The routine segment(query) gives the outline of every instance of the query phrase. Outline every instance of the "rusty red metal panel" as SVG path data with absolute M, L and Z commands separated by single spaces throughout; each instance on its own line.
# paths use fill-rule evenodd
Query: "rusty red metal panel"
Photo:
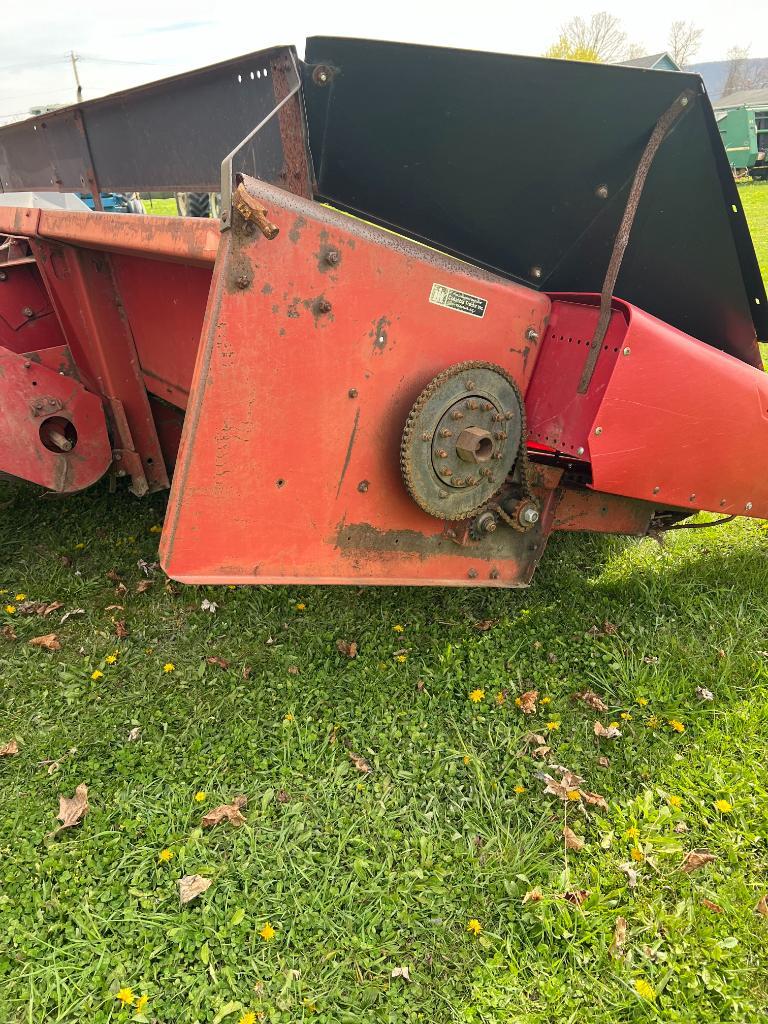
M 48 296 L 33 259 L 25 259 L 14 263 L 0 266 L 0 345 L 14 352 L 21 353 L 63 344 L 63 336 Z
M 565 487 L 560 491 L 552 527 L 554 531 L 591 532 L 645 536 L 657 507 L 651 502 L 645 502 L 590 490 Z
M 26 480 L 60 493 L 73 492 L 89 486 L 102 476 L 111 462 L 111 452 L 101 401 L 76 381 L 37 361 L 0 348 L 0 473 Z
M 540 335 L 551 305 L 548 298 L 351 218 L 261 184 L 257 193 L 281 231 L 273 241 L 248 231 L 240 218 L 226 236 L 215 272 L 162 543 L 162 561 L 169 575 L 188 582 L 347 582 L 517 586 L 529 581 L 549 533 L 554 491 L 549 490 L 539 525 L 527 535 L 503 528 L 479 542 L 459 544 L 446 525 L 422 512 L 407 494 L 400 475 L 398 456 L 402 431 L 412 403 L 427 383 L 446 367 L 470 358 L 500 363 L 524 389 L 536 364 L 537 342 L 525 338 L 531 327 Z M 486 300 L 485 316 L 475 316 L 429 302 L 435 282 Z

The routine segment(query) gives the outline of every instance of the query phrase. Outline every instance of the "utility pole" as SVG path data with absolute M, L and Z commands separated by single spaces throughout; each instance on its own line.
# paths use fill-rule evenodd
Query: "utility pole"
M 75 78 L 77 89 L 77 102 L 80 103 L 82 99 L 82 86 L 80 82 L 77 66 L 77 57 L 72 50 L 70 53 L 70 57 Z

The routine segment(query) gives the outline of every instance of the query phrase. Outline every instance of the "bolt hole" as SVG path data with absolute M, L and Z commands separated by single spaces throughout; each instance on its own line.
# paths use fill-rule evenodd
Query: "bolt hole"
M 145 460 L 148 465 L 153 465 L 154 460 L 153 459 L 152 457 L 147 457 L 146 460 Z
M 77 432 L 73 424 L 62 416 L 53 416 L 46 419 L 40 424 L 39 433 L 40 439 L 45 448 L 57 454 L 62 454 L 73 450 L 77 443 Z
M 285 486 L 285 479 L 279 477 L 276 481 L 276 486 L 279 490 Z
M 31 382 L 32 386 L 37 386 L 38 384 L 38 382 L 34 380 Z

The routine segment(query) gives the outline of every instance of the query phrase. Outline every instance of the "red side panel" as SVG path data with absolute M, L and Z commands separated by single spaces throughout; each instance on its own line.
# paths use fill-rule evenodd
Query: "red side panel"
M 530 579 L 551 519 L 547 495 L 539 529 L 526 536 L 504 528 L 477 544 L 456 541 L 439 521 L 423 513 L 405 491 L 399 468 L 400 438 L 411 405 L 428 382 L 446 367 L 473 358 L 503 365 L 525 389 L 536 361 L 536 346 L 525 339 L 529 327 L 541 333 L 551 305 L 546 296 L 499 279 L 365 224 L 262 184 L 263 201 L 281 232 L 275 240 L 229 232 L 216 268 L 161 548 L 162 563 L 169 575 L 187 582 L 338 582 L 520 585 Z M 487 300 L 483 317 L 430 303 L 430 292 L 436 282 Z

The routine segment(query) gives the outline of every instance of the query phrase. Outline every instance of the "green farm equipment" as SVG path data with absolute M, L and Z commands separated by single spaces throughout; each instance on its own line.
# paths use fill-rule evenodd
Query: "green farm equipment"
M 768 89 L 756 89 L 733 93 L 722 98 L 714 107 L 716 118 L 728 159 L 735 174 L 747 173 L 754 179 L 768 179 Z

